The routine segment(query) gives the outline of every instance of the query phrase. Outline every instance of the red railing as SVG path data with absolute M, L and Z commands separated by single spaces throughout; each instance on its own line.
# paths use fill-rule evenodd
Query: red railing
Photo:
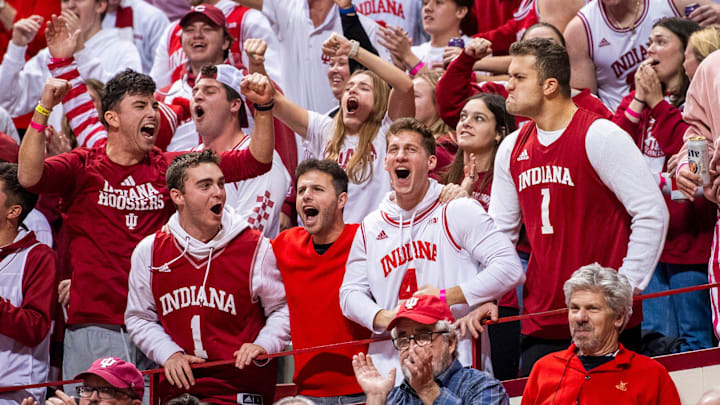
M 680 369 L 680 365 L 687 359 L 693 359 L 691 368 L 715 364 L 720 364 L 720 348 L 714 348 L 700 351 L 657 357 L 656 359 L 667 367 L 671 371 Z M 263 360 L 289 356 L 301 353 L 319 352 L 334 349 L 367 344 L 378 341 L 390 340 L 390 337 L 383 337 L 345 342 L 305 348 L 258 356 L 256 360 Z M 719 287 L 720 283 L 713 283 L 635 296 L 633 300 L 638 301 L 691 292 L 710 289 Z M 489 320 L 483 323 L 487 325 L 520 321 L 528 318 L 562 314 L 567 312 L 567 307 L 554 310 L 500 318 L 495 321 Z M 60 387 L 66 384 L 72 384 L 81 382 L 81 380 L 65 380 L 20 386 L 0 387 L 0 393 L 43 387 Z M 142 375 L 150 375 L 150 388 L 149 392 L 151 405 L 159 403 L 159 398 L 155 398 L 155 388 L 159 383 L 159 377 L 165 373 L 163 368 L 142 371 Z M 517 396 L 521 394 L 527 378 L 520 378 L 503 382 L 510 396 Z M 229 359 L 190 365 L 192 369 L 206 368 L 224 365 L 231 365 L 235 363 L 235 359 Z M 295 389 L 293 384 L 278 384 L 277 398 L 295 394 Z M 476 354 L 479 350 L 479 339 L 473 346 L 473 359 L 477 358 Z

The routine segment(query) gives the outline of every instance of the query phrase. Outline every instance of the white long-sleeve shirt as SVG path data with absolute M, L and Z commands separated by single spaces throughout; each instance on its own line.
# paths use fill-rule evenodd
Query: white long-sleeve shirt
M 120 19 L 118 19 L 118 11 L 106 14 L 102 22 L 102 28 L 117 28 L 123 39 L 134 42 L 140 56 L 142 65 L 142 71 L 147 74 L 151 71 L 156 52 L 156 49 L 162 40 L 166 27 L 170 25 L 170 21 L 160 9 L 142 0 L 122 0 L 119 6 Z M 131 21 L 125 21 L 124 17 L 128 15 L 128 9 L 132 10 L 129 12 L 132 16 Z
M 601 180 L 615 195 L 632 218 L 630 235 L 627 252 L 619 271 L 627 277 L 636 292 L 642 291 L 647 285 L 661 254 L 668 227 L 669 214 L 657 184 L 642 155 L 630 137 L 620 128 L 608 120 L 599 119 L 590 124 L 585 141 L 586 152 L 591 165 Z M 496 157 L 489 212 L 498 228 L 509 236 L 513 243 L 517 242 L 522 220 L 522 215 L 516 187 L 510 171 L 510 158 L 520 131 L 518 130 L 506 138 L 499 147 Z M 554 131 L 544 131 L 538 128 L 537 133 L 540 143 L 546 147 L 559 139 L 565 129 Z
M 43 49 L 26 63 L 25 58 L 26 47 L 18 47 L 11 42 L 0 67 L 0 106 L 6 109 L 13 118 L 31 112 L 37 104 L 47 79 L 51 76 L 48 66 L 51 58 L 48 48 Z M 83 50 L 76 52 L 74 56 L 81 76 L 85 79 L 96 79 L 104 83 L 111 79 L 114 75 L 128 68 L 138 71 L 142 70 L 139 52 L 132 42 L 120 40 L 116 29 L 102 29 L 87 41 Z

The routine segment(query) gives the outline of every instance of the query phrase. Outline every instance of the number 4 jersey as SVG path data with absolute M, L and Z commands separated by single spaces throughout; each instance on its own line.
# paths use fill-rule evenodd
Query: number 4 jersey
M 530 121 L 520 131 L 510 158 L 510 173 L 515 184 L 523 219 L 532 251 L 527 268 L 524 306 L 527 314 L 565 307 L 563 284 L 578 267 L 597 262 L 606 267 L 619 268 L 627 252 L 631 218 L 623 205 L 597 175 L 586 154 L 586 135 L 591 124 L 601 116 L 579 108 L 558 140 L 546 146 L 540 143 L 534 122 Z M 568 337 L 567 316 L 532 318 L 523 322 L 522 334 L 559 339 Z

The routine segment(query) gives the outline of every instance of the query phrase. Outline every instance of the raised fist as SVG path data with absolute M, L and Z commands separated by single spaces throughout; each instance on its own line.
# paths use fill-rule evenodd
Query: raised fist
M 265 60 L 264 56 L 267 49 L 267 43 L 262 39 L 251 38 L 244 41 L 243 47 L 248 57 L 250 64 L 259 65 L 263 65 Z
M 69 81 L 56 78 L 48 78 L 43 89 L 40 101 L 40 104 L 47 109 L 51 109 L 61 102 L 65 95 L 72 87 Z
M 352 46 L 349 40 L 343 36 L 336 33 L 334 33 L 323 43 L 322 50 L 323 54 L 331 57 L 336 56 L 348 56 L 350 52 Z
M 250 101 L 256 104 L 266 104 L 272 102 L 275 90 L 268 77 L 259 73 L 253 73 L 243 77 L 241 84 L 241 93 Z
M 472 57 L 476 59 L 480 59 L 491 54 L 492 52 L 491 46 L 491 42 L 486 39 L 482 38 L 474 38 L 466 45 L 464 50 L 467 55 Z
M 32 41 L 40 29 L 44 19 L 38 15 L 33 15 L 29 17 L 19 20 L 13 24 L 12 35 L 12 43 L 17 46 L 24 47 Z

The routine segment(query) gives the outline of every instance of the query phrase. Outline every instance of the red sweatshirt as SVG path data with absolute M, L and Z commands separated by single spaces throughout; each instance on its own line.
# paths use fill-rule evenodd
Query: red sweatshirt
M 716 220 L 716 207 L 701 196 L 693 202 L 677 202 L 672 200 L 668 194 L 664 196 L 670 215 L 669 227 L 663 252 L 660 259 L 661 262 L 677 264 L 700 264 L 708 262 L 713 238 L 713 226 Z M 668 171 L 666 158 L 678 153 L 683 145 L 683 135 L 689 125 L 682 120 L 682 111 L 664 100 L 651 109 L 646 107 L 642 112 L 639 123 L 635 124 L 626 118 L 625 112 L 635 96 L 635 91 L 631 91 L 622 101 L 611 120 L 631 135 L 642 152 L 649 160 L 658 159 L 665 159 L 661 170 Z
M 319 255 L 314 248 L 312 237 L 303 227 L 295 227 L 281 233 L 272 243 L 285 288 L 290 315 L 291 336 L 294 349 L 303 348 L 369 338 L 371 334 L 369 330 L 345 318 L 342 313 L 339 301 L 339 291 L 345 272 L 345 267 L 352 242 L 359 224 L 346 224 L 342 234 L 323 255 Z M 362 392 L 355 378 L 351 362 L 353 355 L 361 351 L 367 353 L 367 344 L 335 350 L 295 355 L 295 374 L 293 380 L 298 386 L 298 394 L 321 397 L 354 394 Z
M 462 52 L 450 65 L 437 84 L 436 89 L 436 102 L 439 115 L 452 128 L 456 127 L 460 113 L 468 97 L 481 92 L 498 94 L 506 98 L 508 93 L 502 83 L 486 82 L 480 85 L 472 81 L 472 67 L 476 59 Z M 573 100 L 578 107 L 582 107 L 598 114 L 602 117 L 610 119 L 612 112 L 605 107 L 599 99 L 590 93 L 588 89 L 583 89 L 580 93 L 573 96 Z

